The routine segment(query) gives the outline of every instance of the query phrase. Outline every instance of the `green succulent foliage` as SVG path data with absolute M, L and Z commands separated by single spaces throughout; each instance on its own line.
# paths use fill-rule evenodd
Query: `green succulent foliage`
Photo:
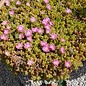
M 15 74 L 19 74 L 17 73 L 21 72 L 27 75 L 29 74 L 31 75 L 31 79 L 36 80 L 46 79 L 47 80 L 53 80 L 55 79 L 60 80 L 58 79 L 67 80 L 65 79 L 69 78 L 69 73 L 70 73 L 72 69 L 78 69 L 78 67 L 83 66 L 82 63 L 82 61 L 86 60 L 86 12 L 86 0 L 49 0 L 49 3 L 51 7 L 51 11 L 46 8 L 46 4 L 42 1 L 44 0 L 29 0 L 30 6 L 28 6 L 25 4 L 29 1 L 27 0 L 19 0 L 21 1 L 21 5 L 16 5 L 16 1 L 18 0 L 14 0 L 14 2 L 10 1 L 10 6 L 6 6 L 4 5 L 0 11 L 0 37 L 3 33 L 4 29 L 6 29 L 6 26 L 4 26 L 1 24 L 3 21 L 7 21 L 9 23 L 6 25 L 10 27 L 10 34 L 8 34 L 8 40 L 6 41 L 0 40 L 0 59 L 5 63 L 10 66 L 9 69 L 13 70 Z M 22 42 L 23 44 L 29 41 L 24 37 L 21 41 L 19 38 L 20 31 L 19 33 L 17 29 L 17 28 L 19 25 L 23 25 L 24 26 L 24 30 L 30 29 L 30 30 L 34 27 L 42 28 L 44 31 L 44 33 L 42 34 L 34 33 L 32 38 L 33 38 L 31 43 L 32 45 L 32 46 L 31 50 L 27 49 L 25 49 L 17 50 L 16 47 L 17 43 Z M 52 40 L 50 39 L 50 35 L 45 33 L 45 31 L 42 21 L 45 17 L 49 17 L 53 23 L 54 24 L 51 28 L 51 33 L 54 33 L 58 35 L 57 40 Z M 42 51 L 40 44 L 40 43 L 42 40 L 47 41 L 49 45 L 53 43 L 56 45 L 56 50 L 53 52 L 46 53 Z M 58 67 L 57 67 L 51 63 L 55 59 L 56 59 L 60 61 L 60 63 Z M 66 60 L 71 62 L 71 66 L 70 68 L 66 68 L 64 64 Z M 33 60 L 34 62 L 34 64 L 30 66 L 26 64 L 28 60 Z M 62 54 L 59 49 L 62 45 L 65 49 L 65 54 Z M 31 23 L 30 20 L 30 19 L 33 15 L 36 19 L 36 22 Z M 9 12 L 13 7 L 14 11 L 14 15 L 10 15 Z M 69 8 L 72 10 L 72 13 L 66 13 L 66 9 Z M 67 41 L 63 42 L 61 41 L 61 38 L 63 38 Z M 39 13 L 42 11 L 45 13 L 43 15 Z M 18 57 L 13 56 L 18 56 L 22 57 L 20 60 Z M 4 53 L 7 51 L 9 53 Z M 22 32 L 23 34 L 25 33 L 23 32 Z M 10 54 L 10 55 L 7 54 L 11 53 Z M 61 82 L 60 85 L 62 82 L 61 80 Z

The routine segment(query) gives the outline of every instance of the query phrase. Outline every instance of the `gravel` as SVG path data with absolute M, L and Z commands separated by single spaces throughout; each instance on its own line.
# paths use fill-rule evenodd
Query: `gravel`
M 68 80 L 67 81 L 67 86 L 86 86 L 86 82 L 85 77 L 86 79 L 86 74 L 76 79 L 70 80 L 72 81 Z

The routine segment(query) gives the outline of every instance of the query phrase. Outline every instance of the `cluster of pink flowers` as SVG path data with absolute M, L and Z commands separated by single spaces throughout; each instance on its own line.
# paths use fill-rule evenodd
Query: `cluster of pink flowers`
M 42 0 L 46 3 L 46 7 L 49 11 L 50 10 L 52 9 L 50 5 L 49 4 L 49 0 Z
M 53 23 L 49 20 L 51 19 L 47 17 L 43 19 L 42 24 L 43 24 L 46 31 L 46 34 L 49 34 L 51 31 L 51 26 L 53 26 Z
M 26 42 L 24 44 L 21 42 L 20 42 L 16 45 L 16 49 L 20 50 L 24 48 L 24 49 L 28 49 L 31 50 L 32 46 L 32 44 L 30 42 L 32 42 L 32 37 L 34 33 L 43 34 L 44 32 L 44 30 L 42 28 L 34 27 L 31 29 L 27 29 L 26 31 L 23 25 L 19 25 L 17 28 L 18 32 L 20 33 L 19 35 L 19 39 L 22 40 L 25 36 L 26 38 L 29 42 Z M 53 23 L 50 19 L 49 17 L 45 17 L 42 21 L 43 26 L 47 35 L 48 34 L 50 35 L 50 39 L 55 40 L 57 39 L 57 34 L 53 33 L 51 33 L 51 28 L 54 24 Z M 41 48 L 42 46 L 42 51 L 46 53 L 48 53 L 52 51 L 52 52 L 56 50 L 56 45 L 53 43 L 49 45 L 46 41 L 41 41 L 40 44 Z M 5 29 L 4 30 L 4 31 L 2 35 L 1 34 L 0 39 L 5 41 L 8 40 L 8 36 L 7 36 L 10 32 L 10 27 L 6 25 L 9 23 L 7 21 L 3 21 L 1 24 L 7 28 Z M 46 8 L 49 10 L 53 9 L 52 8 L 49 3 L 49 0 L 43 0 L 46 5 Z M 60 63 L 60 61 L 55 59 L 55 60 L 52 61 L 53 65 L 56 65 L 54 66 L 58 67 Z M 71 62 L 69 61 L 65 61 L 64 66 L 67 68 L 71 67 Z M 37 18 L 36 20 L 36 17 L 32 16 L 30 18 L 30 22 L 32 23 L 36 22 Z M 34 64 L 34 61 L 32 60 L 28 60 L 27 62 L 28 63 L 26 64 L 30 66 Z M 13 7 L 9 12 L 10 15 L 14 15 L 15 13 L 15 11 Z M 65 54 L 65 49 L 64 47 L 60 47 L 60 52 L 63 54 Z M 64 11 L 67 13 L 72 13 L 72 11 L 68 8 Z M 5 1 L 6 5 L 6 6 L 10 6 L 10 1 L 8 0 Z M 19 0 L 17 0 L 16 3 L 17 7 L 19 5 L 21 5 L 21 1 Z M 67 41 L 63 38 L 60 39 L 61 42 L 64 42 Z M 44 14 L 46 12 L 42 11 L 41 10 L 40 14 Z M 28 6 L 30 6 L 30 3 L 28 2 L 25 4 Z M 7 52 L 4 54 L 8 55 L 9 53 Z
M 13 16 L 15 14 L 14 9 L 13 7 L 9 12 L 9 14 Z M 10 5 L 10 0 L 8 0 L 5 1 L 6 5 L 6 6 L 10 6 Z M 16 5 L 21 5 L 21 4 L 20 0 L 17 0 L 16 3 Z M 15 0 L 11 0 L 12 1 L 13 1 Z
M 28 29 L 26 31 L 24 30 L 24 26 L 22 25 L 20 25 L 17 27 L 18 31 L 19 33 L 20 31 L 19 38 L 20 40 L 25 37 L 23 36 L 26 36 L 27 40 L 30 42 L 26 42 L 23 47 L 23 45 L 22 43 L 18 43 L 16 46 L 17 49 L 22 49 L 24 46 L 25 49 L 31 49 L 32 45 L 31 43 L 28 43 L 33 41 L 32 40 L 32 30 Z
M 36 33 L 42 34 L 44 32 L 42 28 L 40 28 L 35 27 L 31 29 L 33 30 L 32 31 L 33 33 L 38 32 Z
M 64 65 L 66 68 L 70 68 L 71 66 L 71 62 L 69 61 L 65 61 Z M 58 67 L 60 63 L 58 59 L 57 61 L 56 59 L 52 61 L 53 65 L 56 65 L 54 66 Z
M 53 51 L 57 50 L 56 49 L 56 47 L 54 43 L 50 44 L 50 47 L 47 42 L 43 41 L 41 41 L 40 44 L 42 48 L 43 51 L 47 53 L 48 52 L 50 52 L 50 50 Z
M 42 34 L 44 32 L 42 28 L 33 27 L 35 28 L 25 30 L 23 25 L 20 25 L 17 27 L 18 31 L 19 33 L 20 31 L 19 38 L 20 40 L 25 37 L 23 36 L 26 36 L 26 39 L 30 42 L 32 42 L 32 39 L 33 33 L 37 32 L 38 34 Z M 18 49 L 23 49 L 20 47 L 23 47 L 23 45 L 20 43 L 18 43 L 16 47 Z M 28 46 L 29 49 L 32 45 L 30 43 L 26 43 L 25 45 L 24 43 L 24 49 L 25 48 Z M 29 46 L 30 46 L 30 47 L 29 48 Z
M 6 6 L 10 6 L 10 0 L 6 0 L 5 1 Z M 16 3 L 16 5 L 21 5 L 21 1 L 19 0 L 17 0 Z M 28 2 L 25 4 L 28 6 L 30 6 L 30 3 Z M 11 0 L 13 2 L 15 0 Z
M 47 42 L 43 41 L 41 41 L 40 44 L 42 46 L 42 50 L 45 52 L 50 52 L 49 46 L 48 46 Z
M 31 49 L 32 45 L 31 43 L 27 42 L 23 45 L 24 44 L 20 42 L 20 44 L 19 42 L 16 46 L 17 49 L 23 49 L 23 47 L 26 49 Z
M 28 29 L 25 31 L 25 35 L 28 41 L 32 42 L 32 30 Z
M 27 40 L 31 42 L 32 41 L 32 37 L 33 33 L 37 32 L 39 34 L 43 34 L 43 32 L 44 32 L 42 28 L 41 28 L 33 27 L 35 28 L 30 29 L 32 30 L 28 29 L 25 31 L 25 35 L 27 38 Z
M 9 31 L 10 27 L 6 25 L 9 23 L 5 20 L 6 21 L 4 21 L 1 23 L 5 28 L 2 35 L 0 36 L 0 40 L 4 40 L 4 41 L 8 40 L 8 36 L 10 33 L 10 29 Z

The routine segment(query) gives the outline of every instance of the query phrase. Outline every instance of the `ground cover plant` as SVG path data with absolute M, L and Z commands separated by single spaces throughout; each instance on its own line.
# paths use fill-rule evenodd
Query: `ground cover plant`
M 86 8 L 85 4 L 86 2 L 85 0 L 70 0 L 72 1 L 64 0 L 10 0 L 12 1 L 6 0 L 4 5 L 0 10 L 0 59 L 5 63 L 9 65 L 10 70 L 14 71 L 15 75 L 21 72 L 27 75 L 30 75 L 32 80 L 38 80 L 43 79 L 48 80 L 52 80 L 56 79 L 56 80 L 69 78 L 69 73 L 72 72 L 72 69 L 78 69 L 79 66 L 82 66 L 82 61 L 86 60 L 85 55 L 86 57 L 86 32 L 85 13 L 83 16 L 83 13 Z M 82 8 L 82 13 L 81 11 L 77 8 Z M 77 15 L 78 12 L 78 17 Z

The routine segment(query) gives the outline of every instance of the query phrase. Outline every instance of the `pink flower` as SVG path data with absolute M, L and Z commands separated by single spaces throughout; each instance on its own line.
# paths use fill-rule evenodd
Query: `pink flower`
M 46 8 L 49 10 L 51 10 L 51 6 L 48 4 L 47 3 Z
M 11 9 L 9 12 L 10 15 L 14 15 L 14 9 Z
M 25 4 L 28 6 L 30 6 L 30 3 L 28 2 Z
M 23 45 L 22 43 L 18 43 L 16 46 L 17 49 L 22 49 Z
M 48 24 L 43 27 L 46 29 L 51 29 L 51 26 Z
M 66 40 L 63 38 L 61 38 L 61 42 L 65 42 Z
M 61 63 L 57 60 L 53 60 L 52 63 L 56 66 L 57 66 Z
M 62 54 L 65 54 L 65 50 L 64 47 L 61 47 L 60 50 Z
M 18 0 L 16 3 L 16 5 L 21 5 L 21 4 L 20 0 Z
M 24 30 L 24 26 L 23 25 L 19 25 L 17 28 L 19 32 L 23 32 Z
M 34 64 L 33 60 L 30 60 L 26 63 L 30 66 Z
M 64 11 L 66 11 L 66 13 L 72 13 L 72 11 L 68 8 Z
M 43 25 L 47 25 L 50 21 L 50 18 L 47 17 L 43 19 L 42 23 Z
M 45 12 L 44 11 L 40 11 L 40 14 L 44 14 Z
M 10 1 L 9 0 L 5 0 L 6 6 L 10 6 Z
M 47 0 L 42 0 L 47 4 L 50 2 Z
M 46 34 L 49 34 L 51 31 L 51 29 L 46 29 Z
M 55 43 L 54 45 L 53 43 L 49 46 L 50 50 L 55 51 L 56 49 Z
M 4 35 L 5 33 L 6 35 L 10 33 L 11 32 L 7 29 L 5 29 L 4 31 Z
M 6 20 L 1 23 L 1 24 L 5 26 L 5 24 L 6 26 L 8 22 Z
M 28 36 L 27 39 L 28 41 L 32 42 L 32 36 Z
M 40 44 L 42 46 L 46 46 L 47 45 L 48 46 L 47 42 L 43 41 L 41 41 Z
M 50 39 L 54 40 L 57 39 L 57 34 L 52 33 L 51 35 L 50 33 Z
M 28 36 L 26 37 L 30 36 L 29 37 L 32 36 L 32 30 L 29 29 L 25 31 L 25 36 Z
M 27 41 L 24 45 L 24 48 L 27 49 L 32 47 L 32 44 L 28 42 Z
M 0 39 L 5 41 L 8 40 L 8 36 L 4 34 L 3 33 L 0 37 Z
M 32 28 L 32 32 L 34 33 L 38 31 L 38 28 L 36 27 L 34 28 Z
M 36 20 L 36 18 L 35 17 L 31 17 L 30 20 L 31 22 L 35 22 Z
M 49 46 L 47 45 L 46 45 L 42 47 L 42 50 L 47 53 L 50 52 Z
M 42 33 L 44 32 L 42 28 L 39 28 L 37 32 L 40 34 L 44 34 Z
M 68 61 L 65 62 L 65 67 L 69 68 L 70 66 L 71 68 L 71 63 Z
M 20 34 L 19 35 L 19 36 L 20 41 L 23 37 L 24 39 L 24 34 L 22 33 Z

